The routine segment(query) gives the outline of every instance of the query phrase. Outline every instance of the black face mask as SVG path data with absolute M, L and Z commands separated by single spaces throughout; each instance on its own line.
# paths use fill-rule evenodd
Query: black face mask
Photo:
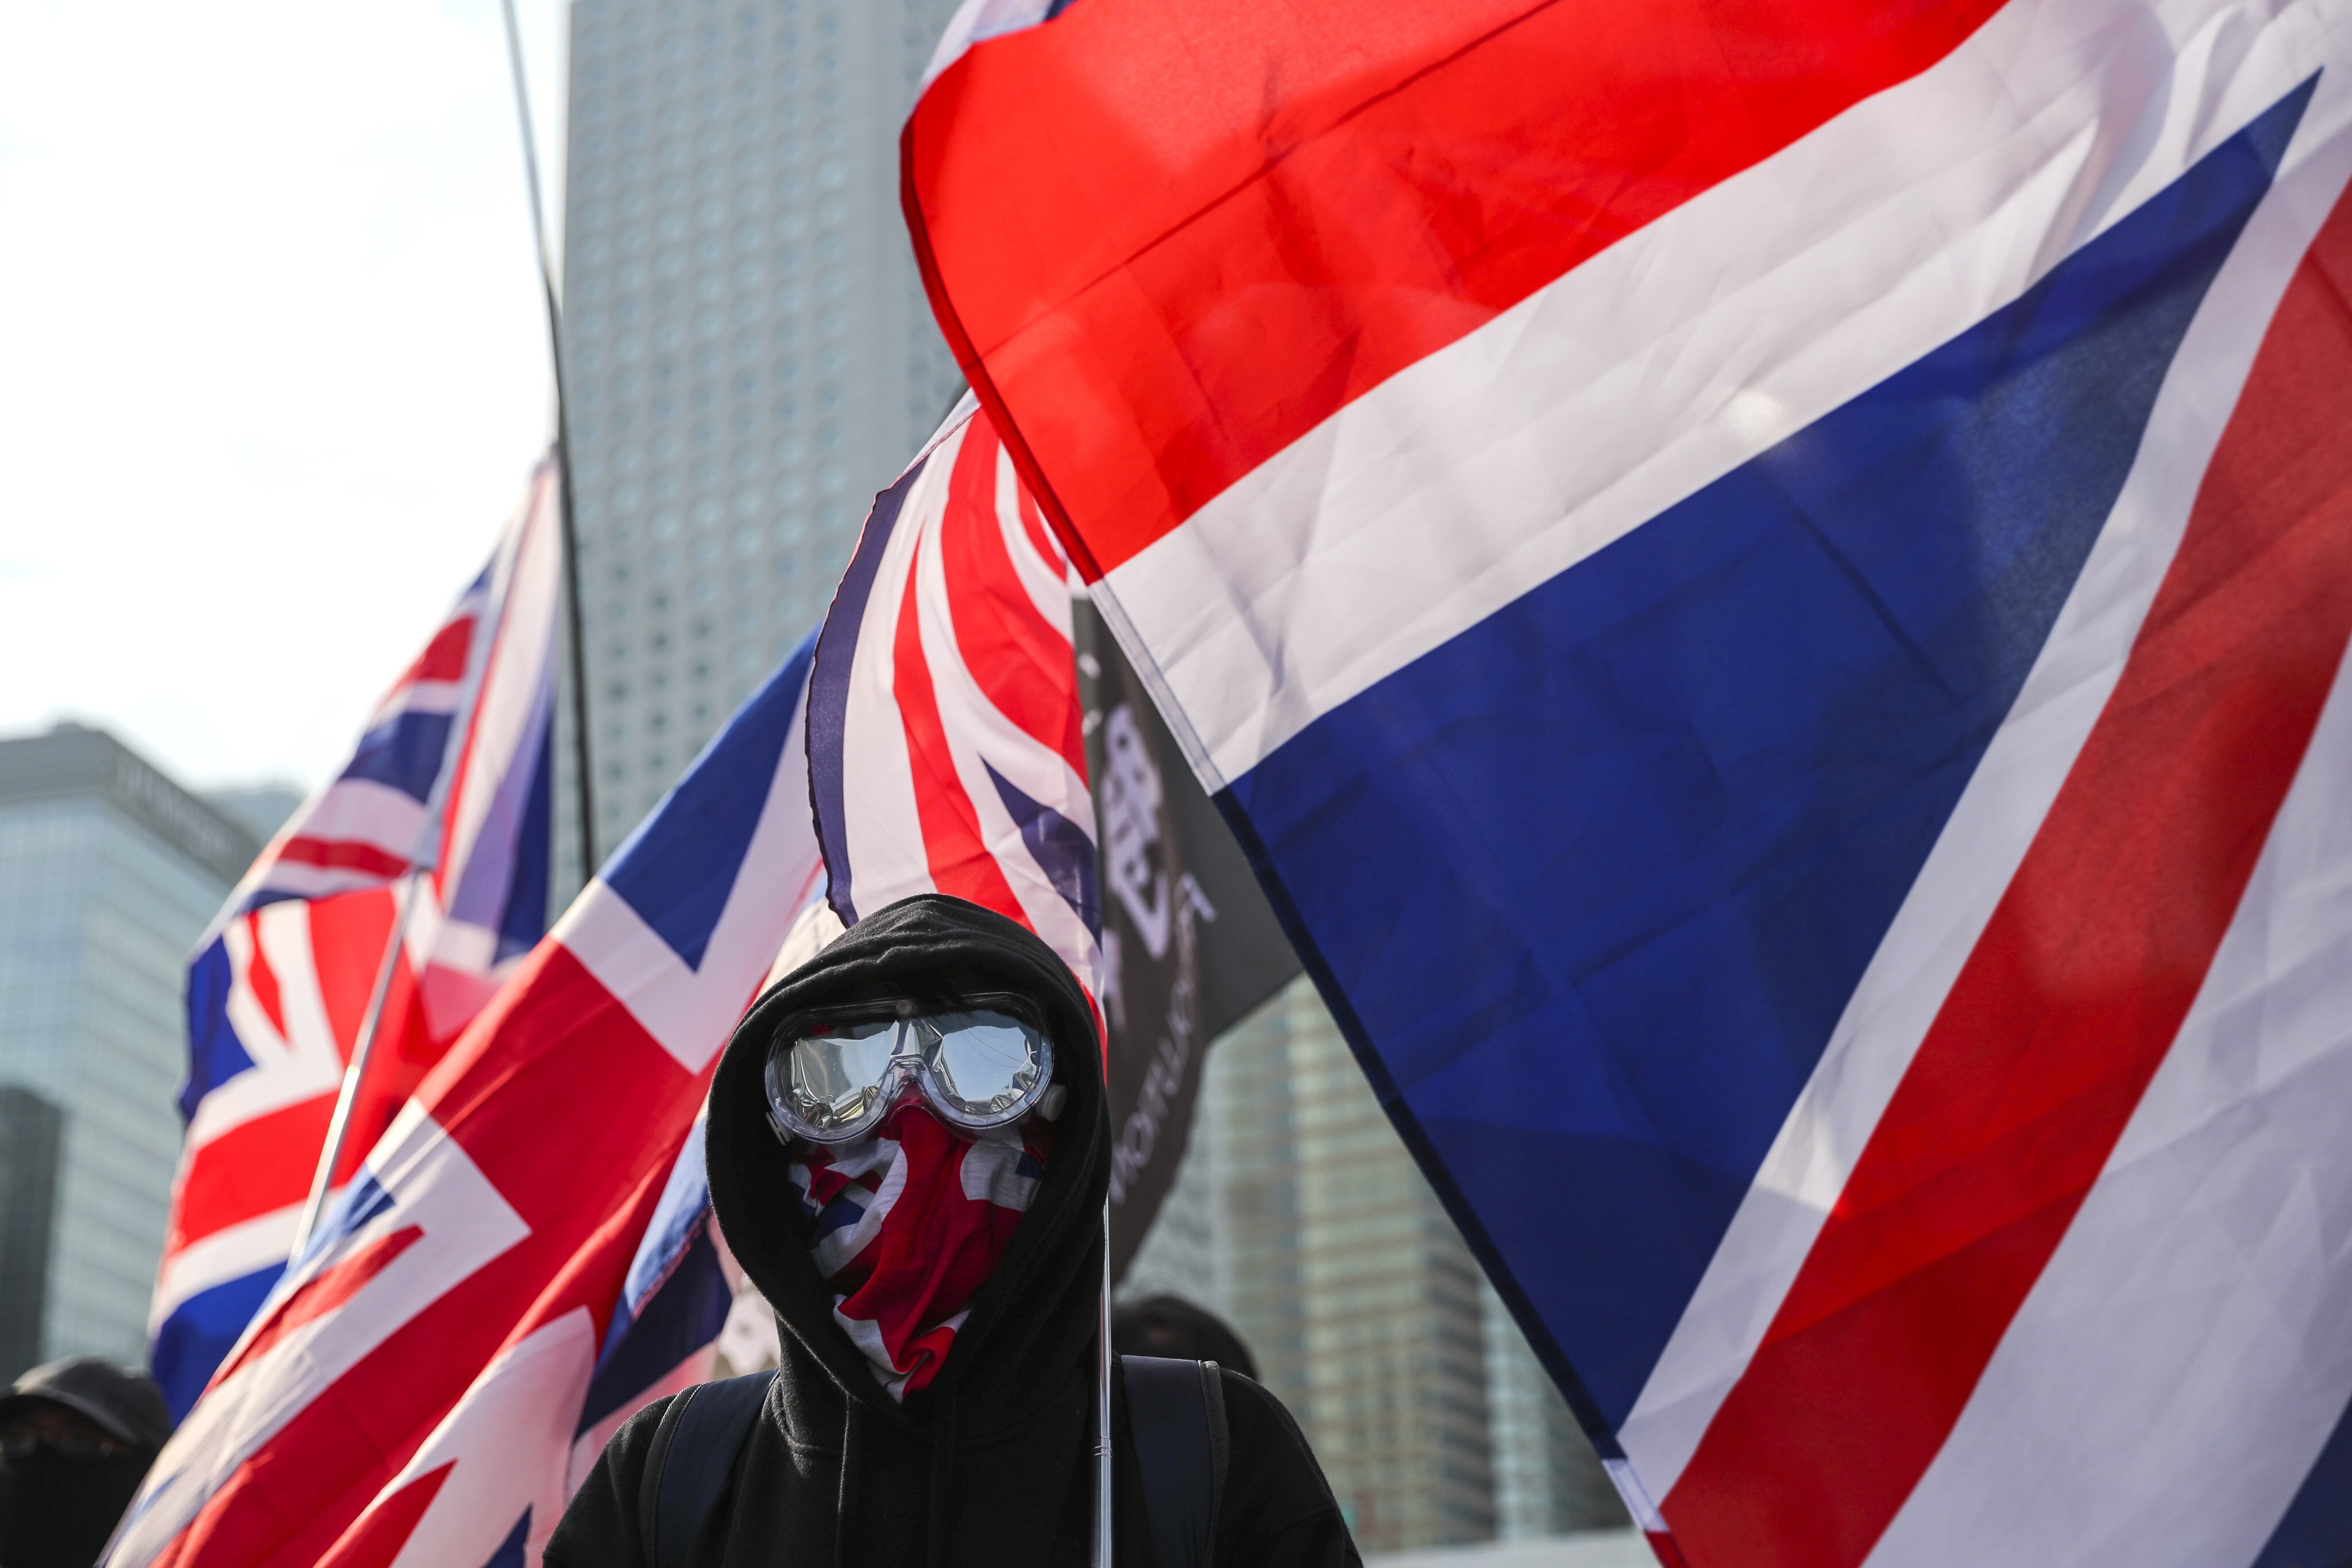
M 135 1453 L 109 1457 L 70 1456 L 43 1446 L 0 1457 L 0 1568 L 92 1568 L 152 1460 L 150 1454 Z

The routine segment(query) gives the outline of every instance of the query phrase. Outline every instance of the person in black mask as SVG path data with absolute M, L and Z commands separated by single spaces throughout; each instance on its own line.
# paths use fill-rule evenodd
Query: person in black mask
M 774 1376 L 707 1384 L 646 1406 L 614 1434 L 546 1546 L 548 1568 L 1086 1568 L 1092 1557 L 1097 1477 L 1097 1322 L 1110 1142 L 1094 1014 L 1064 963 L 1027 930 L 965 901 L 924 894 L 873 913 L 762 995 L 730 1039 L 711 1089 L 706 1148 L 713 1205 L 730 1248 L 779 1317 L 782 1365 Z M 1350 1568 L 1360 1558 L 1304 1436 L 1279 1403 L 1246 1376 L 1187 1362 L 1124 1363 L 1113 1379 L 1114 1560 L 1118 1568 Z
M 92 1356 L 75 1356 L 25 1373 L 0 1399 L 0 1568 L 91 1568 L 172 1428 L 164 1399 L 152 1379 Z

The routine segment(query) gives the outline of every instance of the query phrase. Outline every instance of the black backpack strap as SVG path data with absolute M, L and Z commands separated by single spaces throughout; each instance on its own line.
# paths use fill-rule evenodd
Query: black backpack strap
M 1139 1472 L 1156 1568 L 1209 1568 L 1227 1460 L 1228 1436 L 1219 1367 L 1213 1363 L 1122 1355 L 1129 1428 Z
M 649 1568 L 685 1568 L 699 1531 L 724 1489 L 776 1375 L 772 1370 L 687 1387 L 664 1410 L 648 1453 L 639 1511 L 641 1551 Z

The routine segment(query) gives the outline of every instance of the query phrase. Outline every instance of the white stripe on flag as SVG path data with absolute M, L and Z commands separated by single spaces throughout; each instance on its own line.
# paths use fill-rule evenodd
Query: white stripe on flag
M 851 873 L 850 892 L 861 914 L 933 887 L 914 793 L 911 759 L 895 692 L 895 645 L 911 563 L 921 531 L 920 520 L 943 509 L 949 478 L 969 426 L 968 421 L 935 447 L 904 496 L 890 539 L 878 563 L 855 642 L 846 645 L 852 658 L 842 752 L 844 829 Z M 877 901 L 870 889 L 891 890 Z
M 150 1311 L 149 1329 L 151 1336 L 188 1298 L 221 1284 L 283 1265 L 290 1253 L 303 1205 L 298 1204 L 215 1231 L 164 1258 Z
M 805 696 L 799 696 L 778 767 L 740 868 L 698 966 L 689 968 L 623 898 L 600 879 L 591 884 L 551 933 L 615 997 L 621 999 L 642 1027 L 689 1072 L 699 1072 L 719 1050 L 753 994 L 710 984 L 709 974 L 763 973 L 778 948 L 779 909 L 796 911 L 824 873 L 807 804 L 807 773 L 794 761 L 805 755 Z

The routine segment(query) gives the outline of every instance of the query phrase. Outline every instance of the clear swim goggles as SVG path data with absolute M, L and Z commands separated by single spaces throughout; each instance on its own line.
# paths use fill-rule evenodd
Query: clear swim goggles
M 771 1047 L 764 1072 L 770 1121 L 779 1138 L 835 1145 L 870 1133 L 911 1087 L 950 1128 L 978 1133 L 1006 1127 L 1037 1110 L 1051 1120 L 1065 1095 L 1053 1085 L 1053 1047 L 1031 1005 L 1016 995 L 992 994 L 961 998 L 950 1006 L 924 1009 L 912 1003 L 869 1005 L 805 1013 L 785 1022 Z

